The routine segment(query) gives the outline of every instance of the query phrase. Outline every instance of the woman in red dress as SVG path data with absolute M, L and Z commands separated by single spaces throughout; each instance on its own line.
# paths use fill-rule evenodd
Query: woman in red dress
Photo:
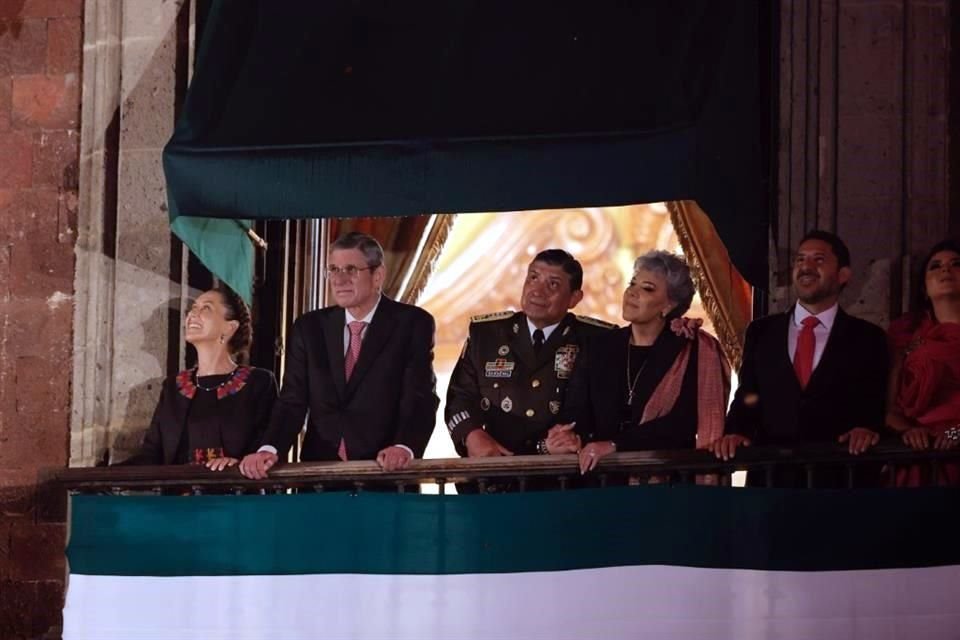
M 953 448 L 960 445 L 960 243 L 948 240 L 935 244 L 923 264 L 923 300 L 920 310 L 893 321 L 888 332 L 894 362 L 890 378 L 887 421 L 889 426 L 901 434 L 904 443 L 916 450 Z M 927 465 L 917 465 L 900 469 L 896 478 L 897 486 L 960 485 L 960 464 L 941 464 L 936 479 Z

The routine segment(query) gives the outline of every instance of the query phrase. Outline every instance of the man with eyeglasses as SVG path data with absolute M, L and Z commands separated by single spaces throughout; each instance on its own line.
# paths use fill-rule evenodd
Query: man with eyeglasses
M 522 291 L 520 312 L 505 311 L 472 318 L 468 338 L 452 375 L 444 412 L 448 430 L 459 453 L 471 457 L 484 457 L 508 455 L 573 453 L 579 450 L 579 440 L 571 425 L 553 426 L 562 406 L 565 389 L 580 350 L 589 336 L 608 330 L 616 325 L 569 313 L 583 297 L 582 289 L 583 271 L 580 263 L 564 249 L 549 249 L 539 253 L 528 268 Z
M 286 363 L 281 390 L 259 450 L 243 458 L 239 467 L 245 477 L 263 479 L 293 443 L 307 419 L 300 459 L 304 461 L 376 460 L 386 472 L 403 468 L 415 457 L 421 457 L 432 432 L 439 400 L 435 392 L 436 380 L 433 369 L 435 319 L 423 309 L 389 299 L 381 291 L 386 276 L 382 248 L 372 236 L 353 231 L 333 242 L 326 275 L 335 305 L 307 313 L 296 321 L 286 345 Z

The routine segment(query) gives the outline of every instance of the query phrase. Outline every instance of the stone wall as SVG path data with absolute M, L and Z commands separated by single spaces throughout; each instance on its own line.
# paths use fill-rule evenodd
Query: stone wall
M 0 5 L 0 634 L 3 638 L 38 637 L 58 633 L 65 567 L 63 552 L 65 532 L 63 501 L 50 501 L 38 493 L 39 475 L 45 468 L 66 466 L 68 455 L 73 327 L 74 251 L 77 234 L 79 138 L 81 79 L 82 0 L 1 0 Z
M 851 248 L 854 276 L 841 301 L 848 311 L 884 326 L 907 307 L 915 262 L 938 240 L 946 236 L 950 228 L 948 152 L 949 128 L 950 1 L 942 0 L 793 0 L 780 3 L 779 100 L 777 214 L 771 269 L 771 310 L 782 310 L 793 302 L 790 288 L 791 252 L 804 232 L 815 227 L 836 231 Z
M 44 468 L 89 465 L 128 454 L 145 425 L 158 395 L 157 382 L 182 362 L 179 314 L 186 291 L 187 258 L 166 227 L 160 152 L 171 131 L 188 78 L 194 2 L 185 0 L 0 0 L 0 639 L 56 636 L 62 607 L 65 532 L 63 502 L 45 491 L 40 474 Z M 947 144 L 949 33 L 947 0 L 800 0 L 780 3 L 779 128 L 775 141 L 778 161 L 778 224 L 772 241 L 771 308 L 790 303 L 786 276 L 790 250 L 801 231 L 813 225 L 839 230 L 853 245 L 856 275 L 845 300 L 854 310 L 882 323 L 901 307 L 909 289 L 903 274 L 914 256 L 949 227 Z

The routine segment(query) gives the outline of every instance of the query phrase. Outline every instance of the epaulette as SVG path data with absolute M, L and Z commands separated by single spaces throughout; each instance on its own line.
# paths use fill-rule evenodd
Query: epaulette
M 612 329 L 617 328 L 617 325 L 606 321 L 591 317 L 580 315 L 576 315 L 578 321 L 591 325 L 606 329 Z
M 471 322 L 486 322 L 511 317 L 516 313 L 513 311 L 502 311 L 493 313 L 477 315 L 471 317 Z

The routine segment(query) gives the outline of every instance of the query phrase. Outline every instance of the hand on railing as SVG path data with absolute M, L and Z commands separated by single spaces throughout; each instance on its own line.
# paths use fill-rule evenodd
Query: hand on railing
M 718 459 L 726 461 L 733 458 L 738 447 L 749 447 L 752 443 L 750 439 L 738 434 L 728 434 L 714 442 L 710 449 Z
M 902 439 L 905 444 L 915 450 L 925 450 L 931 448 L 931 441 L 934 449 L 943 450 L 951 449 L 960 445 L 960 429 L 953 427 L 937 434 L 931 429 L 927 427 L 914 427 L 903 432 Z
M 205 465 L 208 469 L 215 471 L 223 471 L 225 468 L 237 465 L 240 461 L 236 458 L 230 457 L 219 457 L 208 461 Z
M 579 467 L 581 475 L 594 469 L 602 458 L 616 451 L 615 443 L 611 441 L 600 441 L 587 444 L 580 452 L 579 457 Z
M 464 441 L 467 449 L 468 457 L 484 457 L 513 456 L 513 452 L 503 446 L 498 442 L 483 429 L 478 428 L 470 432 Z
M 849 453 L 853 455 L 859 455 L 878 443 L 880 438 L 878 433 L 866 428 L 854 428 L 838 437 L 838 443 L 849 443 L 848 448 Z
M 240 463 L 240 471 L 242 475 L 248 478 L 257 480 L 268 478 L 268 471 L 277 463 L 278 459 L 277 455 L 268 451 L 261 451 L 256 453 L 248 454 Z
M 413 457 L 411 453 L 405 448 L 394 445 L 382 449 L 378 454 L 376 460 L 383 470 L 388 472 L 403 469 L 409 464 Z

